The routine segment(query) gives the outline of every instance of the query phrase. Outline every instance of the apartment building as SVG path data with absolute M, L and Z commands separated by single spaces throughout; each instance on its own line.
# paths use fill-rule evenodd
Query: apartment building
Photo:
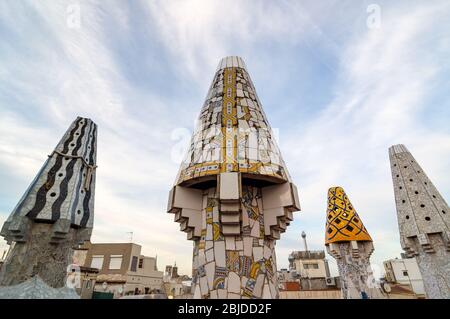
M 81 247 L 87 250 L 84 266 L 99 269 L 94 291 L 114 294 L 114 299 L 127 295 L 149 294 L 155 291 L 161 291 L 163 283 L 163 271 L 158 271 L 156 258 L 145 256 L 141 254 L 141 246 L 134 243 L 87 243 Z

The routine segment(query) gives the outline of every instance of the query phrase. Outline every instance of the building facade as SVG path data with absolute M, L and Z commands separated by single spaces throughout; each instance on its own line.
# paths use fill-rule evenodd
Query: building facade
M 388 283 L 398 284 L 405 285 L 409 285 L 414 293 L 419 296 L 425 295 L 425 291 L 422 277 L 417 262 L 415 258 L 407 258 L 405 259 L 392 259 L 388 260 L 383 263 L 385 270 L 385 278 Z
M 293 251 L 289 256 L 289 270 L 285 269 L 281 269 L 278 273 L 279 279 L 280 293 L 284 293 L 284 299 L 288 295 L 296 299 L 302 296 L 321 296 L 326 299 L 331 295 L 336 296 L 329 291 L 338 290 L 340 289 L 339 278 L 331 277 L 324 250 L 309 250 L 305 251 Z M 300 291 L 302 293 L 293 293 L 296 291 Z M 309 294 L 305 294 L 306 290 L 310 292 Z
M 330 272 L 328 262 L 325 257 L 325 252 L 322 250 L 317 250 L 315 251 L 294 251 L 289 255 L 290 271 L 294 271 L 302 278 L 326 278 L 330 277 Z
M 115 298 L 127 295 L 132 295 L 149 294 L 155 291 L 163 289 L 163 271 L 158 271 L 157 264 L 157 259 L 154 257 L 148 257 L 141 254 L 141 246 L 133 243 L 104 243 L 96 244 L 88 243 L 83 246 L 87 251 L 85 266 L 92 268 L 97 268 L 99 272 L 96 280 L 95 291 L 106 292 L 113 293 Z

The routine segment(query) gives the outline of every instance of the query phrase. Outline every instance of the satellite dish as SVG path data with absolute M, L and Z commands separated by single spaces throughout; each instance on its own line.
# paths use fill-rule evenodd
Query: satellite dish
M 123 287 L 119 287 L 118 290 L 119 294 L 122 294 L 123 292 Z
M 383 283 L 382 286 L 383 290 L 387 293 L 390 293 L 391 291 L 391 286 L 387 283 Z
M 102 287 L 105 292 L 107 288 L 108 287 L 107 282 L 103 282 Z

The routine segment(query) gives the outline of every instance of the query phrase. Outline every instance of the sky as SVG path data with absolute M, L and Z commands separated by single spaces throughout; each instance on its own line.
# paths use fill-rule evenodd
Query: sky
M 176 261 L 181 273 L 191 275 L 192 244 L 166 211 L 168 193 L 175 180 L 180 161 L 219 61 L 223 56 L 238 55 L 244 59 L 270 124 L 278 133 L 280 150 L 299 192 L 302 209 L 277 243 L 278 268 L 287 268 L 290 251 L 303 249 L 300 233 L 306 231 L 309 249 L 324 249 L 327 188 L 339 185 L 343 187 L 374 241 L 375 251 L 371 259 L 375 272 L 380 271 L 384 260 L 399 257 L 401 252 L 387 147 L 400 143 L 405 144 L 447 201 L 450 197 L 450 58 L 450 3 L 446 1 L 243 1 L 166 1 L 30 1 L 2 0 L 0 6 L 0 225 L 6 219 L 71 122 L 78 116 L 89 117 L 98 124 L 98 161 L 93 242 L 135 242 L 141 244 L 144 254 L 158 257 L 159 270 Z M 328 255 L 332 271 L 336 275 L 336 262 Z M 0 239 L 0 253 L 7 247 Z

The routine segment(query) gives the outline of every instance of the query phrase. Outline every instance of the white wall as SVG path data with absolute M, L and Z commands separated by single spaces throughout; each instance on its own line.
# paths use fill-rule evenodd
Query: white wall
M 325 278 L 327 275 L 325 264 L 325 262 L 323 259 L 319 259 L 303 260 L 298 259 L 294 261 L 297 273 L 301 275 L 302 277 L 307 278 Z M 318 264 L 318 269 L 310 269 L 312 268 L 306 269 L 304 268 L 304 264 L 312 264 L 314 263 Z
M 422 277 L 418 266 L 415 258 L 409 258 L 405 259 L 397 259 L 389 260 L 388 263 L 390 263 L 394 278 L 397 283 L 404 284 L 408 284 L 412 286 L 413 291 L 417 294 L 425 294 Z M 403 271 L 407 271 L 407 275 L 404 275 Z

